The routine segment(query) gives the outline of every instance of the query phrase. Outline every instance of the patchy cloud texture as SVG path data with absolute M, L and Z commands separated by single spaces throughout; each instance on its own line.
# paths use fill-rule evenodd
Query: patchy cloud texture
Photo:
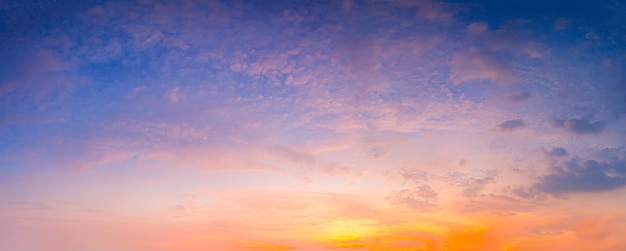
M 498 125 L 498 128 L 503 131 L 511 131 L 523 128 L 524 126 L 525 128 L 525 124 L 522 120 L 516 119 L 514 120 L 509 120 L 502 123 Z
M 443 1 L 421 0 L 269 1 L 34 1 L 10 1 L 0 4 L 0 196 L 0 250 L 117 250 L 121 251 L 270 250 L 540 250 L 625 250 L 626 136 L 626 10 L 622 1 Z

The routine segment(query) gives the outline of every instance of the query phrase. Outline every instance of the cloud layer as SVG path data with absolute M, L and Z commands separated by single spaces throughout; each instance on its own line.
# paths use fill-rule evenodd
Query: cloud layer
M 0 148 L 0 222 L 0 249 L 23 251 L 41 249 L 62 250 L 300 250 L 624 250 L 626 244 L 620 234 L 625 231 L 623 194 L 626 183 L 624 69 L 626 62 L 623 4 L 612 1 L 501 2 L 465 3 L 450 1 L 241 1 L 111 1 L 28 2 L 0 4 Z

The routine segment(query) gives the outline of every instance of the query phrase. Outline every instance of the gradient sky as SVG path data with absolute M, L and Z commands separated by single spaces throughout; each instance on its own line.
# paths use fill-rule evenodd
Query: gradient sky
M 103 1 L 29 1 L 3 0 L 0 6 L 0 251 L 42 251 L 416 251 L 622 251 L 626 249 L 626 1 L 617 0 L 577 1 L 433 1 L 429 0 L 259 1 Z

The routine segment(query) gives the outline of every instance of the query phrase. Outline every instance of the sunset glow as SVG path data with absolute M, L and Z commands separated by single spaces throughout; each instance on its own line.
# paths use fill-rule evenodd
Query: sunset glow
M 71 1 L 9 0 L 0 5 L 0 251 L 491 251 L 624 251 L 626 242 L 626 2 L 618 0 L 572 1 L 296 0 L 292 1 L 160 0 L 151 1 L 81 0 Z

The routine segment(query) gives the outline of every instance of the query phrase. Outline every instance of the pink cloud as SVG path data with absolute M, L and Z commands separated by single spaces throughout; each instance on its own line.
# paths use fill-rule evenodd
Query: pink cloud
M 383 1 L 393 6 L 405 8 L 417 8 L 418 10 L 417 17 L 423 19 L 432 21 L 436 21 L 448 23 L 453 21 L 454 11 L 446 8 L 450 8 L 449 4 L 441 2 L 429 0 L 392 0 L 388 1 Z
M 350 12 L 352 10 L 353 4 L 354 4 L 352 0 L 343 0 L 342 5 L 342 10 L 346 12 Z
M 365 168 L 360 168 L 356 166 L 340 164 L 338 163 L 333 163 L 335 164 L 331 164 L 320 167 L 319 170 L 322 173 L 326 175 L 335 176 L 348 176 L 361 177 L 367 172 L 363 169 Z
M 472 80 L 489 80 L 493 83 L 503 85 L 512 83 L 517 81 L 520 79 L 513 74 L 506 62 L 498 60 L 484 53 L 476 47 L 472 47 L 469 53 L 458 53 L 454 55 L 450 63 L 452 70 L 451 78 L 454 84 L 457 85 Z
M 544 56 L 541 46 L 537 43 L 529 39 L 529 38 L 522 27 L 525 23 L 521 21 L 511 22 L 501 26 L 498 30 L 490 31 L 488 24 L 481 22 L 472 23 L 467 27 L 466 31 L 470 38 L 481 44 L 483 49 L 489 51 L 502 51 L 513 54 L 519 54 L 531 58 L 539 58 Z
M 171 89 L 165 95 L 168 101 L 173 104 L 177 104 L 179 101 L 184 99 L 185 97 L 185 95 L 179 93 L 180 88 L 179 87 L 175 87 Z

